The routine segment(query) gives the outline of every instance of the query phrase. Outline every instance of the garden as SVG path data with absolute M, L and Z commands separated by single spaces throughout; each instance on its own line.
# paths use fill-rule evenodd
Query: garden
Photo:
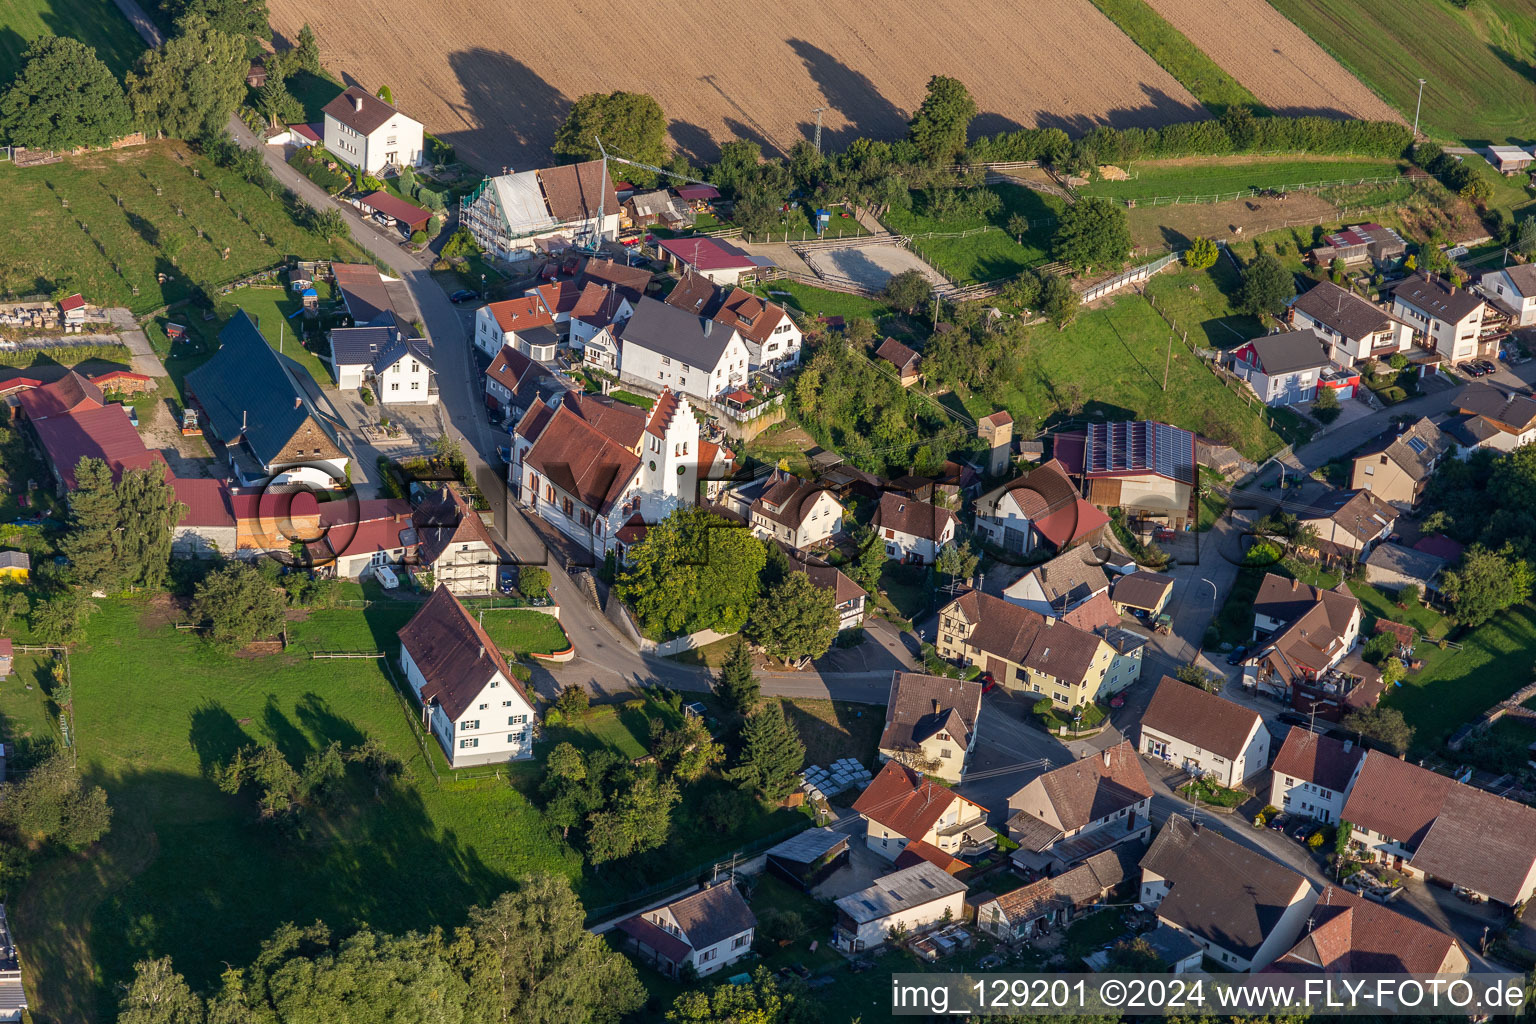
M 1065 202 L 1059 198 L 1016 185 L 999 185 L 970 188 L 938 188 L 911 192 L 911 209 L 892 207 L 882 215 L 885 224 L 896 233 L 912 237 L 912 246 L 924 259 L 959 284 L 993 281 L 1014 276 L 1049 260 L 1051 240 Z
M 299 225 L 294 200 L 270 193 L 176 142 L 165 141 L 127 150 L 82 155 L 57 164 L 24 169 L 0 163 L 0 184 L 12 208 L 29 210 L 28 216 L 8 218 L 0 229 L 0 295 L 81 293 L 100 306 L 123 306 L 142 314 L 277 265 L 293 254 L 316 258 L 359 259 L 359 250 L 348 241 L 328 238 Z

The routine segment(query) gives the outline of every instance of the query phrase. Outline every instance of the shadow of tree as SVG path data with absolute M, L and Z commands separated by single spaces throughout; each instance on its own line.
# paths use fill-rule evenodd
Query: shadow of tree
M 197 754 L 202 772 L 207 776 L 215 766 L 228 762 L 235 752 L 251 742 L 251 738 L 222 704 L 211 699 L 196 707 L 189 715 L 189 742 Z

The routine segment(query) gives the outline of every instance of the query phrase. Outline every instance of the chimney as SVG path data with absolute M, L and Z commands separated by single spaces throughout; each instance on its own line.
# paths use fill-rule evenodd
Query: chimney
M 932 700 L 933 708 L 933 713 L 936 714 L 940 713 L 941 709 L 941 702 L 937 699 Z
M 294 408 L 298 409 L 302 407 L 302 397 L 296 395 L 294 401 Z
M 1299 580 L 1294 578 L 1292 579 L 1291 588 L 1293 593 L 1299 590 Z
M 1354 743 L 1355 742 L 1351 739 L 1343 741 L 1343 750 L 1347 753 L 1352 750 Z
M 1102 751 L 1102 757 L 1105 768 L 1111 767 L 1111 760 L 1112 760 L 1110 748 L 1107 748 Z
M 486 647 L 482 644 L 479 649 L 479 653 L 478 658 L 482 659 L 486 656 Z
M 354 111 L 361 112 L 363 108 L 363 98 L 360 94 L 352 96 Z

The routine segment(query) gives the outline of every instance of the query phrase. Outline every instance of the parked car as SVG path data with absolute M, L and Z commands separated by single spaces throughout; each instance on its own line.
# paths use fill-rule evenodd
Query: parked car
M 451 302 L 457 304 L 475 300 L 479 298 L 479 292 L 469 289 L 461 289 L 452 293 L 449 297 Z
M 994 677 L 991 673 L 984 673 L 978 677 L 983 685 L 983 694 L 988 693 L 997 686 L 996 681 Z
M 499 570 L 498 575 L 498 590 L 503 594 L 509 595 L 514 592 L 516 584 L 514 570 L 510 568 L 504 567 Z
M 1125 704 L 1125 698 L 1123 694 L 1116 694 L 1110 699 L 1109 704 L 1112 709 L 1117 709 L 1122 708 Z
M 1244 646 L 1238 646 L 1229 655 L 1227 659 L 1227 665 L 1234 666 L 1241 664 L 1246 658 L 1248 649 Z
M 512 460 L 511 448 L 508 446 L 496 446 L 496 452 L 498 456 L 504 464 L 511 464 Z
M 384 565 L 374 566 L 374 576 L 383 587 L 387 590 L 391 590 L 396 589 L 399 585 L 399 580 L 395 573 L 387 566 Z

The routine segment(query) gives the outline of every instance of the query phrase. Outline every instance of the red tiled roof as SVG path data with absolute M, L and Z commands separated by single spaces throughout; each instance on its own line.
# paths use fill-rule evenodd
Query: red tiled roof
M 90 381 L 99 387 L 119 381 L 128 381 L 142 383 L 154 380 L 151 376 L 121 369 L 115 369 L 91 376 Z
M 369 135 L 390 120 L 397 112 L 396 108 L 357 86 L 351 86 L 330 101 L 323 109 L 323 113 L 365 135 Z M 361 108 L 357 109 L 359 99 Z
M 1357 765 L 1365 752 L 1363 748 L 1325 735 L 1316 734 L 1297 726 L 1292 726 L 1271 768 L 1274 773 L 1313 783 L 1322 787 L 1342 794 L 1347 787 Z
M 105 404 L 103 392 L 96 384 L 74 371 L 70 371 L 56 381 L 19 393 L 17 399 L 18 404 L 30 419 L 39 420 L 51 416 L 91 409 L 99 409 Z
M 1309 918 L 1311 928 L 1270 970 L 1279 973 L 1295 972 L 1436 974 L 1459 943 L 1452 936 L 1333 885 L 1325 888 Z
M 687 943 L 640 916 L 635 916 L 618 922 L 615 927 L 637 942 L 655 951 L 674 963 L 685 962 L 693 949 Z
M 59 309 L 63 312 L 68 312 L 86 307 L 86 303 L 80 293 L 75 293 L 59 301 Z
M 775 303 L 765 301 L 738 287 L 733 289 L 723 302 L 714 319 L 734 327 L 745 337 L 760 344 L 765 343 L 787 315 L 783 307 Z
M 1053 459 L 1034 469 L 1010 486 L 1009 492 L 1037 532 L 1057 548 L 1068 547 L 1109 523 L 1108 516 L 1081 496 L 1060 461 Z
M 532 290 L 533 294 L 539 299 L 547 313 L 552 316 L 572 312 L 577 306 L 583 292 L 582 288 L 573 279 L 548 283 Z
M 538 364 L 512 346 L 505 343 L 486 371 L 486 377 L 497 382 L 514 394 L 518 393 L 527 377 L 543 375 L 544 371 Z
M 649 412 L 645 428 L 646 432 L 658 438 L 664 438 L 668 428 L 682 406 L 682 402 L 668 387 L 664 387 Z
M 573 411 L 570 404 L 563 402 L 524 458 L 524 462 L 588 508 L 599 514 L 607 514 L 639 467 L 640 457 Z
M 701 271 L 739 269 L 749 269 L 755 265 L 749 256 L 735 248 L 708 238 L 695 236 L 681 239 L 663 239 L 658 242 L 659 247 L 687 265 Z
M 360 200 L 363 205 L 403 223 L 414 229 L 424 226 L 432 217 L 431 211 L 406 201 L 385 191 L 375 191 L 362 196 Z
M 919 840 L 924 837 L 953 802 L 965 799 L 957 793 L 937 784 L 896 761 L 888 761 L 854 803 L 853 810 L 910 839 Z
M 1369 751 L 1344 808 L 1342 818 L 1358 826 L 1390 837 L 1411 851 L 1416 849 L 1441 811 L 1455 784 L 1452 780 L 1429 770 L 1379 751 Z
M 590 281 L 581 290 L 570 312 L 573 319 L 578 320 L 598 328 L 606 327 L 614 323 L 618 316 L 624 297 L 620 290 L 596 281 Z
M 910 867 L 921 861 L 926 861 L 952 875 L 969 868 L 968 864 L 921 840 L 911 840 L 894 862 L 894 867 L 898 869 Z
M 1254 711 L 1174 678 L 1162 676 L 1142 720 L 1142 727 L 1192 744 L 1233 760 L 1241 756 L 1255 727 L 1263 729 L 1261 717 Z
M 291 132 L 313 143 L 320 143 L 323 139 L 323 127 L 309 124 L 292 124 L 287 126 Z
M 1137 752 L 1127 740 L 1119 744 L 1046 773 L 1038 778 L 1064 830 L 1069 832 L 1154 796 Z
M 425 680 L 420 694 L 424 701 L 436 700 L 452 720 L 457 721 L 498 671 L 527 702 L 532 703 L 522 683 L 513 675 L 497 646 L 476 619 L 447 587 L 439 586 L 397 635 Z
M 105 460 L 116 479 L 126 470 L 166 464 L 158 451 L 148 451 L 122 406 L 114 404 L 35 420 L 33 425 L 50 463 L 55 467 L 68 490 L 76 487 L 75 470 L 81 458 L 96 458 Z
M 207 527 L 233 527 L 235 523 L 230 489 L 224 481 L 206 478 L 186 478 L 176 477 L 170 481 L 176 500 L 188 507 L 187 511 L 178 524 L 182 526 Z
M 320 515 L 320 506 L 314 495 L 308 491 L 276 492 L 256 489 L 234 490 L 231 496 L 233 512 L 237 521 L 263 520 L 270 521 L 314 518 L 318 523 Z
M 1465 547 L 1443 534 L 1439 533 L 1423 537 L 1412 546 L 1414 550 L 1435 556 L 1443 559 L 1449 563 L 1453 563 L 1459 560 Z
M 607 175 L 605 163 L 601 159 L 541 169 L 537 173 L 551 214 L 560 222 L 581 221 L 596 217 L 600 208 L 606 216 L 618 214 L 619 204 L 612 179 Z
M 887 361 L 894 366 L 904 375 L 913 370 L 920 358 L 917 352 L 893 338 L 887 337 L 876 350 L 875 357 Z
M 551 326 L 554 322 L 552 317 L 544 310 L 537 296 L 526 296 L 519 298 L 490 303 L 485 307 L 490 313 L 504 332 L 509 332 L 541 326 Z

